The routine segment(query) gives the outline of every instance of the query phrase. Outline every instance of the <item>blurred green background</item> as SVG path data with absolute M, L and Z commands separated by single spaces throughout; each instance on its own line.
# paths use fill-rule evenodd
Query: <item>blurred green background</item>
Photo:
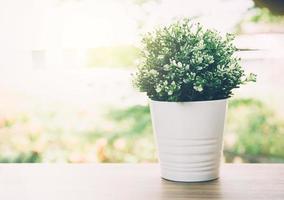
M 57 0 L 35 5 L 34 15 L 25 22 L 30 23 L 31 19 L 38 20 L 26 27 L 39 37 L 29 38 L 30 32 L 24 33 L 20 39 L 11 36 L 12 29 L 5 29 L 9 43 L 4 43 L 0 49 L 2 53 L 4 61 L 0 63 L 0 162 L 69 162 L 74 163 L 97 162 L 158 162 L 147 98 L 133 89 L 131 85 L 131 75 L 135 70 L 139 56 L 139 39 L 141 34 L 150 30 L 156 25 L 168 23 L 179 17 L 191 17 L 223 32 L 236 32 L 236 44 L 239 49 L 238 55 L 242 58 L 245 69 L 258 75 L 257 83 L 245 86 L 235 91 L 235 96 L 229 100 L 224 140 L 224 156 L 223 161 L 236 163 L 247 162 L 257 163 L 264 162 L 284 162 L 284 114 L 283 103 L 284 30 L 284 16 L 279 10 L 275 13 L 272 8 L 264 4 L 254 4 L 254 1 L 224 1 L 214 0 L 212 4 L 207 2 L 183 1 L 177 2 L 165 0 L 149 0 L 143 1 L 121 0 L 119 6 L 115 0 L 93 4 L 88 1 Z M 44 28 L 39 25 L 46 17 L 51 20 Z M 118 16 L 116 9 L 121 9 L 128 13 L 124 16 Z M 12 46 L 23 46 L 21 51 L 8 50 Z M 53 14 L 42 14 L 41 9 L 50 9 Z M 44 45 L 45 38 L 40 38 L 43 33 L 51 41 Z M 13 13 L 6 13 L 6 15 L 20 15 L 22 11 L 18 10 Z M 195 12 L 191 16 L 187 14 L 190 5 Z M 7 3 L 6 8 L 14 9 L 14 5 Z M 174 6 L 176 11 L 165 15 Z M 24 9 L 31 9 L 26 1 Z M 33 44 L 27 48 L 26 43 Z M 97 7 L 97 12 L 92 11 Z
M 99 126 L 91 128 L 88 130 L 80 130 L 72 132 L 63 129 L 60 124 L 54 126 L 54 120 L 59 117 L 57 113 L 51 113 L 47 114 L 41 113 L 20 116 L 12 119 L 1 119 L 1 141 L 0 145 L 1 149 L 1 162 L 156 162 L 157 160 L 150 115 L 148 106 L 136 105 L 121 109 L 110 109 L 103 116 Z M 284 121 L 266 105 L 260 101 L 253 99 L 230 99 L 225 131 L 224 152 L 224 158 L 225 162 L 284 162 L 283 142 L 284 140 Z M 81 114 L 77 113 L 77 120 L 82 120 Z M 51 128 L 47 125 L 52 122 Z

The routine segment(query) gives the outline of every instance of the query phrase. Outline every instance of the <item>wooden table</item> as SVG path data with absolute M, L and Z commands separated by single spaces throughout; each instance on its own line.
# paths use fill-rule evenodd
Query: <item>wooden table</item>
M 235 199 L 239 200 L 250 199 L 264 200 L 284 199 L 284 164 L 226 164 L 222 166 L 220 179 L 211 182 L 195 183 L 179 183 L 167 181 L 160 178 L 159 168 L 157 164 L 0 164 L 0 200 L 62 200 L 144 200 L 177 199 L 181 200 L 190 199 Z

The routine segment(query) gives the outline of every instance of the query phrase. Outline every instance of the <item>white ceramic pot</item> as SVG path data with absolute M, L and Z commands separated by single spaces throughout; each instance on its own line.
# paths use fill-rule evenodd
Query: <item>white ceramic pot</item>
M 151 114 L 158 150 L 161 169 L 161 174 L 162 178 L 174 181 L 191 182 L 208 181 L 218 178 L 219 172 L 220 159 L 222 154 L 224 123 L 227 105 L 227 99 L 222 100 L 187 102 L 172 102 L 150 101 Z

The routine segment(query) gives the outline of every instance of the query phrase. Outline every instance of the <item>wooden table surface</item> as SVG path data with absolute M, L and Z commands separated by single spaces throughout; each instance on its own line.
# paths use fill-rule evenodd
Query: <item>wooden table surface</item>
M 284 200 L 284 164 L 226 164 L 222 166 L 221 173 L 221 177 L 217 180 L 209 182 L 197 183 L 179 183 L 167 181 L 160 178 L 159 166 L 156 164 L 0 164 L 0 200 L 60 200 L 145 200 L 176 199 L 180 200 L 191 199 L 235 199 L 242 200 L 247 199 Z

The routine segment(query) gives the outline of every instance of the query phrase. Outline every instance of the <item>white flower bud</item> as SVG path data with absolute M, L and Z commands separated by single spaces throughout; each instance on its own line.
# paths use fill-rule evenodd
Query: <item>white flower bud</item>
M 192 88 L 196 91 L 201 92 L 203 91 L 203 89 L 202 85 L 197 85 L 199 86 L 195 86 Z
M 173 93 L 172 89 L 171 91 L 170 89 L 168 92 L 168 95 L 172 95 Z
M 170 70 L 170 66 L 167 64 L 163 66 L 163 68 L 165 71 L 169 71 Z

